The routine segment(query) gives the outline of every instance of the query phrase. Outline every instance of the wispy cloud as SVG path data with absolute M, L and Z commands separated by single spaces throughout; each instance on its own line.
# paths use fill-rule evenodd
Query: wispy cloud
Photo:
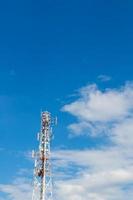
M 104 75 L 99 75 L 98 78 L 100 81 L 105 82 L 110 81 L 112 78 L 110 76 Z
M 28 178 L 24 178 L 20 177 L 22 178 L 16 178 L 15 180 L 8 184 L 0 184 L 0 193 L 3 193 L 4 195 L 4 200 L 21 200 L 25 199 L 27 200 L 31 200 L 31 193 L 32 195 L 31 190 L 32 189 L 30 181 L 29 182 Z M 3 197 L 0 197 L 1 198 L 3 199 Z

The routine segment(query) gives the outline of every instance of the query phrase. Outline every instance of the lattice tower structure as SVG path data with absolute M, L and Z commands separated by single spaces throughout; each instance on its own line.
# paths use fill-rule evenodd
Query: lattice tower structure
M 52 135 L 52 130 L 51 126 L 52 122 L 51 117 L 51 113 L 50 113 L 46 111 L 41 113 L 41 128 L 40 133 L 38 133 L 39 146 L 39 150 L 37 152 L 33 151 L 33 153 L 32 153 L 35 160 L 34 173 L 34 182 L 32 200 L 53 200 L 52 191 L 52 183 L 51 164 L 51 155 L 50 146 Z

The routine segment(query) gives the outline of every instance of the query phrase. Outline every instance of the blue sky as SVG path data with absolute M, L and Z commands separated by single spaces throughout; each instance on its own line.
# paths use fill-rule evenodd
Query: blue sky
M 55 138 L 52 143 L 52 148 L 57 159 L 56 166 L 58 170 L 59 157 L 60 159 L 71 154 L 71 159 L 75 152 L 87 154 L 88 153 L 83 151 L 92 149 L 96 151 L 104 147 L 108 153 L 115 150 L 109 150 L 112 140 L 116 144 L 113 139 L 105 134 L 98 135 L 99 132 L 104 132 L 103 125 L 106 131 L 110 133 L 110 128 L 118 125 L 124 126 L 120 120 L 123 118 L 127 120 L 132 119 L 131 114 L 132 106 L 130 102 L 126 102 L 125 97 L 132 98 L 133 62 L 133 28 L 132 24 L 133 18 L 133 5 L 132 1 L 120 1 L 116 0 L 108 1 L 83 1 L 79 0 L 63 1 L 57 0 L 41 1 L 32 1 L 28 0 L 18 1 L 0 1 L 0 120 L 0 184 L 6 186 L 9 184 L 14 185 L 12 181 L 18 180 L 21 171 L 27 172 L 29 170 L 30 178 L 33 164 L 27 157 L 28 152 L 37 147 L 36 134 L 40 127 L 40 113 L 41 109 L 50 111 L 53 116 L 58 116 L 58 126 L 54 128 Z M 104 116 L 97 106 L 91 110 L 87 106 L 91 104 L 90 95 L 94 95 L 94 103 L 98 93 L 105 95 L 105 101 L 98 95 L 99 101 L 104 101 L 103 109 L 107 107 L 105 102 L 111 101 L 109 105 L 116 107 L 117 103 L 108 99 L 108 88 L 110 88 L 112 99 L 118 99 L 118 105 L 128 105 L 127 107 L 120 107 L 121 112 L 116 112 L 110 113 L 107 108 L 105 118 L 111 117 L 106 121 L 103 120 Z M 6 192 L 1 189 L 0 200 L 6 195 L 5 200 L 16 200 L 17 196 L 8 196 L 9 192 Z M 101 199 L 93 196 L 87 197 L 96 200 L 116 200 L 111 196 L 101 197 Z M 101 113 L 102 118 L 98 118 L 92 117 L 92 111 Z M 118 195 L 117 200 L 123 200 L 124 196 L 122 188 Z M 79 166 L 77 159 L 70 168 L 75 167 L 75 173 Z M 70 194 L 69 200 L 80 200 L 80 196 L 74 197 Z M 88 162 L 87 165 L 80 166 L 81 169 L 88 168 Z M 70 171 L 64 163 L 64 171 Z M 87 118 L 82 114 L 86 112 L 89 113 Z M 65 177 L 60 176 L 60 181 L 64 181 Z M 84 86 L 85 93 L 80 92 Z M 130 190 L 128 199 L 131 200 Z M 125 98 L 120 100 L 119 95 Z M 123 187 L 128 185 L 126 181 Z M 81 129 L 80 134 L 77 129 Z M 95 132 L 96 136 L 91 136 Z M 57 183 L 58 191 L 60 187 Z M 57 194 L 58 198 L 63 198 Z M 126 125 L 129 126 L 129 120 Z M 79 184 L 79 178 L 76 182 Z M 117 94 L 115 97 L 114 90 Z M 130 82 L 129 86 L 126 82 Z M 126 112 L 128 115 L 122 114 Z M 81 101 L 84 107 L 81 106 Z M 120 146 L 117 143 L 116 147 Z M 131 146 L 128 143 L 127 147 Z M 86 174 L 90 172 L 86 171 Z M 28 177 L 26 173 L 25 177 Z

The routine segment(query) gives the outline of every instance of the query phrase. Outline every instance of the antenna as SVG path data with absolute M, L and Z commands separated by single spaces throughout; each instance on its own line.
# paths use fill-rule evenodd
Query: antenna
M 32 200 L 53 200 L 52 191 L 52 184 L 51 165 L 51 157 L 50 145 L 52 137 L 51 138 L 52 133 L 52 129 L 51 127 L 53 123 L 53 121 L 51 117 L 51 113 L 50 113 L 47 111 L 43 112 L 41 112 L 41 129 L 39 134 L 38 135 L 39 144 L 39 148 L 37 152 L 33 151 L 32 154 L 35 160 L 34 169 L 34 184 L 33 191 Z

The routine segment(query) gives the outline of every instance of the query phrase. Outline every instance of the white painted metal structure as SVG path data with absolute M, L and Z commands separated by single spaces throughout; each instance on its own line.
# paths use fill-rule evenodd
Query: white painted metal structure
M 34 186 L 33 191 L 32 200 L 53 200 L 52 193 L 52 179 L 51 170 L 50 151 L 50 143 L 52 135 L 51 122 L 51 114 L 48 112 L 46 111 L 41 113 L 41 129 L 39 135 L 38 133 L 39 147 L 38 153 L 33 151 L 33 157 L 35 158 L 34 177 Z

